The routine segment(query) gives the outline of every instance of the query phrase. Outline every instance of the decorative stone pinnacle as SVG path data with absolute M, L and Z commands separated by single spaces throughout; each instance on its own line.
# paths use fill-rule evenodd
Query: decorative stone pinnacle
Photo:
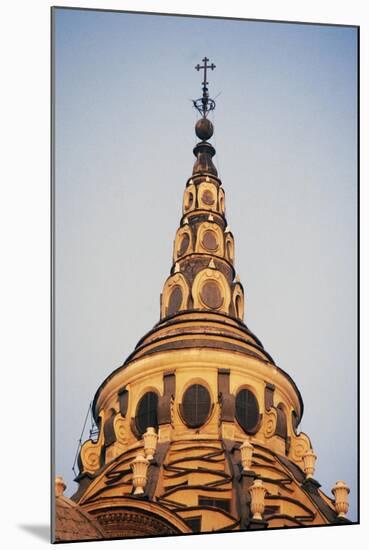
M 225 230 L 225 233 L 230 233 L 231 231 L 230 227 L 228 224 Z
M 214 217 L 210 214 L 209 213 L 208 220 L 209 221 L 214 221 Z
M 146 432 L 143 435 L 144 442 L 144 446 L 146 457 L 149 460 L 153 460 L 155 451 L 157 446 L 158 435 L 155 431 L 154 427 L 148 427 Z
M 336 512 L 340 518 L 344 518 L 348 511 L 349 507 L 348 496 L 350 492 L 349 488 L 343 480 L 338 480 L 332 490 L 332 492 L 335 498 L 335 508 Z
M 187 217 L 186 216 L 183 220 L 183 223 L 184 225 L 189 224 L 189 221 Z
M 134 489 L 134 495 L 142 495 L 147 482 L 147 471 L 149 463 L 149 460 L 145 458 L 141 451 L 131 463 L 131 468 L 133 472 L 132 481 Z
M 243 470 L 251 470 L 252 458 L 254 448 L 250 441 L 247 438 L 242 444 L 240 447 L 241 457 L 241 461 L 243 468 Z
M 304 468 L 304 472 L 306 476 L 306 479 L 309 479 L 313 477 L 315 470 L 315 464 L 317 457 L 315 453 L 314 453 L 312 449 L 309 449 L 303 456 Z
M 174 273 L 179 273 L 180 271 L 180 267 L 178 263 L 179 262 L 176 262 L 174 270 Z
M 253 483 L 249 489 L 251 497 L 251 511 L 253 515 L 253 519 L 260 520 L 264 519 L 262 518 L 265 508 L 265 498 L 266 490 L 261 479 L 255 479 L 254 483 Z
M 58 498 L 58 496 L 63 496 L 65 489 L 66 489 L 66 485 L 64 481 L 62 476 L 56 476 L 55 481 L 55 494 Z
M 235 278 L 236 282 L 240 282 L 239 283 L 241 282 L 240 276 L 237 274 Z

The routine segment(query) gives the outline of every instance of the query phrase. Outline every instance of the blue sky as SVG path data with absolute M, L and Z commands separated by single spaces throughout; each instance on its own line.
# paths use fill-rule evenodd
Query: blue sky
M 56 469 L 68 482 L 68 495 L 75 491 L 71 467 L 88 405 L 101 381 L 126 359 L 140 337 L 158 321 L 160 291 L 171 266 L 172 242 L 179 223 L 184 185 L 192 170 L 196 115 L 190 100 L 201 95 L 201 75 L 193 68 L 206 54 L 218 67 L 209 76 L 211 96 L 218 96 L 214 122 L 215 161 L 226 193 L 227 218 L 235 236 L 236 268 L 246 289 L 246 324 L 259 337 L 278 365 L 292 376 L 302 393 L 306 409 L 300 428 L 308 433 L 318 456 L 316 476 L 327 493 L 339 478 L 351 485 L 351 519 L 356 519 L 357 434 L 356 417 L 357 252 L 356 231 L 357 132 L 356 119 L 356 32 L 353 28 L 117 13 L 58 9 L 55 13 L 56 217 Z

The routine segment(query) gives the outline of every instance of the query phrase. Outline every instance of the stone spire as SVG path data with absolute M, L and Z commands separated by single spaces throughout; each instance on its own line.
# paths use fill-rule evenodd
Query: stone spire
M 161 300 L 161 320 L 186 311 L 206 311 L 225 315 L 242 321 L 244 313 L 244 291 L 241 283 L 235 279 L 234 258 L 234 240 L 225 218 L 225 194 L 212 159 L 215 154 L 215 148 L 207 141 L 212 137 L 214 130 L 213 124 L 207 117 L 208 113 L 215 108 L 215 102 L 209 97 L 205 73 L 203 88 L 203 97 L 194 101 L 195 108 L 203 115 L 196 123 L 195 132 L 200 141 L 193 150 L 196 160 L 194 164 L 192 176 L 187 182 L 183 200 L 183 215 L 174 240 L 173 263 L 170 276 L 165 283 Z M 195 68 L 209 68 L 207 64 L 208 59 L 204 58 L 204 67 Z M 211 68 L 216 68 L 212 63 Z

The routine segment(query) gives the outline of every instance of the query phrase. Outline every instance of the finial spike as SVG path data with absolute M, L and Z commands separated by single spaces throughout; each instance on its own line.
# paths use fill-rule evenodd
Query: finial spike
M 208 266 L 209 268 L 216 269 L 216 268 L 213 258 L 211 258 L 211 259 Z

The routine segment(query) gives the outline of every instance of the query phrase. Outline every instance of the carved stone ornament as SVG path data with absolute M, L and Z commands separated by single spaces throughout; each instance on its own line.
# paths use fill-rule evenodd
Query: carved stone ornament
M 63 496 L 63 494 L 66 488 L 66 485 L 62 477 L 63 476 L 56 476 L 55 481 L 55 496 Z
M 152 460 L 154 458 L 154 454 L 157 446 L 158 436 L 153 427 L 148 427 L 146 432 L 143 434 L 144 444 L 145 453 L 146 457 L 148 460 Z
M 147 480 L 147 471 L 149 463 L 149 460 L 145 458 L 143 454 L 138 454 L 136 458 L 131 462 L 131 466 L 133 473 L 132 479 L 134 490 L 134 495 L 139 495 L 143 494 L 146 486 Z
M 115 415 L 113 423 L 113 427 L 116 439 L 113 445 L 109 446 L 106 450 L 106 455 L 105 459 L 107 463 L 108 462 L 114 459 L 125 451 L 127 447 L 127 430 L 126 428 L 127 420 L 119 413 Z
M 253 451 L 254 453 L 254 448 L 250 441 L 247 438 L 242 444 L 240 447 L 241 457 L 241 461 L 243 468 L 243 470 L 251 470 Z
M 349 487 L 341 480 L 336 482 L 335 486 L 332 488 L 332 492 L 335 498 L 335 509 L 339 517 L 343 518 L 347 514 L 349 507 L 348 496 L 350 492 Z
M 275 433 L 277 422 L 277 414 L 275 409 L 271 408 L 268 412 L 268 410 L 265 411 L 264 420 L 264 434 L 266 438 L 268 438 L 272 437 Z
M 116 438 L 117 442 L 118 442 L 124 446 L 127 444 L 127 435 L 126 426 L 125 428 L 126 421 L 122 415 L 120 414 L 116 414 L 114 419 L 114 423 L 113 425 Z
M 251 511 L 253 515 L 253 519 L 261 520 L 265 509 L 265 498 L 266 490 L 261 479 L 256 479 L 249 489 L 251 497 Z
M 304 467 L 303 458 L 304 454 L 311 448 L 311 444 L 309 439 L 307 435 L 302 432 L 296 436 L 291 434 L 291 443 L 289 451 L 289 456 L 293 461 L 298 463 L 302 468 Z
M 157 516 L 152 516 L 138 510 L 119 510 L 107 512 L 97 514 L 98 523 L 104 528 L 104 533 L 113 538 L 120 537 L 134 537 L 146 535 L 156 536 L 161 535 L 168 535 L 179 534 L 180 531 L 170 526 L 165 522 L 160 520 Z
M 82 446 L 80 452 L 80 458 L 82 465 L 82 473 L 89 473 L 93 474 L 100 468 L 101 456 L 102 449 L 104 442 L 104 433 L 103 426 L 105 415 L 104 411 L 101 411 L 99 416 L 101 420 L 100 421 L 100 427 L 98 440 L 95 442 L 90 439 L 85 442 Z
M 315 470 L 315 464 L 317 456 L 316 455 L 311 448 L 303 455 L 304 468 L 304 472 L 306 476 L 307 479 L 312 478 L 314 474 Z

